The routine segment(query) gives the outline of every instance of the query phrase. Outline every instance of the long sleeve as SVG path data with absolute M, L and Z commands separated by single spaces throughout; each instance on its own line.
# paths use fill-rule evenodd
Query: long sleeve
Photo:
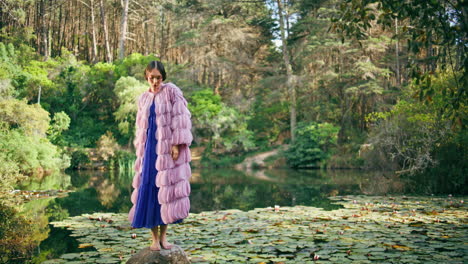
M 165 155 L 159 155 L 156 167 L 160 168 L 156 180 L 156 184 L 160 189 L 158 195 L 158 199 L 161 204 L 161 217 L 165 223 L 172 223 L 177 220 L 187 218 L 190 208 L 190 201 L 189 197 L 191 190 L 190 183 L 191 171 L 189 163 L 191 159 L 190 151 L 189 147 L 192 141 L 191 124 L 191 115 L 187 107 L 187 102 L 183 96 L 182 91 L 172 83 L 168 83 L 163 92 L 157 98 L 160 102 L 160 106 L 157 110 L 159 115 L 161 127 L 164 125 L 169 131 L 165 130 L 157 135 L 159 142 L 164 142 L 161 146 L 161 150 L 165 150 Z M 179 145 L 179 158 L 174 161 L 170 155 L 170 151 L 171 145 Z
M 173 85 L 173 90 L 172 102 L 173 104 L 171 117 L 172 145 L 185 145 L 190 146 L 193 139 L 191 131 L 192 124 L 191 123 L 191 114 L 187 106 L 187 102 L 184 97 L 182 92 L 177 86 Z

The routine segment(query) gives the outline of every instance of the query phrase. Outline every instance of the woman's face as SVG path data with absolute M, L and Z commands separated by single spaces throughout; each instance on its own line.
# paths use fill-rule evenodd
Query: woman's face
M 159 90 L 160 87 L 162 83 L 162 75 L 156 68 L 147 73 L 147 80 L 150 86 L 153 90 Z

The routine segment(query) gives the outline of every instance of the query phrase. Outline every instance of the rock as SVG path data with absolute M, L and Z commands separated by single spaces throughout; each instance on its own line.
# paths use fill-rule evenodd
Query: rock
M 167 263 L 174 264 L 185 264 L 190 262 L 187 256 L 182 248 L 177 245 L 173 245 L 171 249 L 162 249 L 159 251 L 153 251 L 148 247 L 141 250 L 130 258 L 126 263 L 129 264 L 163 264 Z

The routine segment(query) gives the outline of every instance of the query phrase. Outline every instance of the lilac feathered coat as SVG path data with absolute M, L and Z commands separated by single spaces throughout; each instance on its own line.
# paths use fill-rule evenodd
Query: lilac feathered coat
M 144 92 L 138 99 L 138 110 L 136 118 L 136 133 L 134 142 L 137 157 L 134 168 L 135 172 L 132 185 L 134 189 L 131 196 L 131 201 L 133 205 L 129 213 L 128 220 L 132 223 L 134 216 L 136 203 L 138 198 L 138 192 L 141 179 L 142 164 L 145 151 L 145 145 L 147 134 L 149 111 L 153 101 L 155 101 L 156 122 L 157 126 L 156 137 L 158 142 L 156 148 L 157 158 L 155 166 L 158 172 L 156 178 L 156 184 L 159 188 L 158 199 L 161 206 L 161 216 L 164 223 L 168 224 L 180 219 L 186 218 L 189 214 L 190 204 L 189 196 L 191 191 L 189 180 L 191 176 L 191 171 L 189 163 L 191 159 L 189 147 L 192 141 L 190 113 L 187 107 L 187 102 L 183 96 L 182 92 L 177 86 L 172 83 L 164 83 L 159 92 L 155 94 L 148 91 Z M 173 145 L 181 145 L 178 159 L 174 161 L 171 156 L 171 149 Z

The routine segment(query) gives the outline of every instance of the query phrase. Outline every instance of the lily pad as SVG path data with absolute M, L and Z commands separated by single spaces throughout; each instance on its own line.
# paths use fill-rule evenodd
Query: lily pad
M 193 262 L 222 263 L 359 263 L 384 263 L 388 262 L 409 263 L 461 263 L 466 262 L 467 223 L 468 215 L 466 206 L 463 204 L 456 208 L 452 207 L 442 198 L 412 197 L 350 196 L 332 197 L 337 204 L 341 204 L 344 208 L 328 211 L 308 206 L 281 207 L 280 211 L 259 208 L 250 211 L 230 210 L 192 214 L 182 223 L 169 227 L 168 238 L 186 250 Z M 124 262 L 141 249 L 150 246 L 151 240 L 148 229 L 131 229 L 126 214 L 115 214 L 97 213 L 67 218 L 60 222 L 52 222 L 56 226 L 64 226 L 71 231 L 83 247 L 91 245 L 98 251 L 65 254 L 60 258 L 62 262 L 77 261 L 111 263 Z M 112 219 L 112 222 L 98 221 L 99 217 L 103 219 Z M 314 255 L 318 255 L 318 260 L 314 262 Z M 136 238 L 132 240 L 132 234 L 136 234 Z

